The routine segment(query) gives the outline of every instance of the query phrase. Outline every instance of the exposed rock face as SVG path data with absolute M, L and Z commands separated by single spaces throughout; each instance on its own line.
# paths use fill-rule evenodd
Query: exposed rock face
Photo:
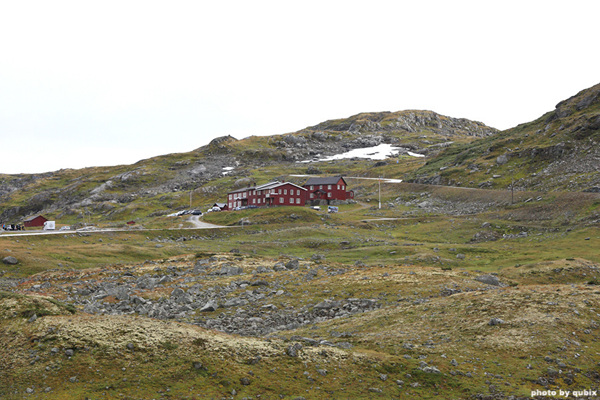
M 361 113 L 346 119 L 328 121 L 312 127 L 310 129 L 320 132 L 324 131 L 366 133 L 381 133 L 396 131 L 417 132 L 427 129 L 445 136 L 466 135 L 480 137 L 485 137 L 493 134 L 498 131 L 481 123 L 465 119 L 448 117 L 429 111 L 423 111 L 409 110 L 411 111 L 371 113 Z

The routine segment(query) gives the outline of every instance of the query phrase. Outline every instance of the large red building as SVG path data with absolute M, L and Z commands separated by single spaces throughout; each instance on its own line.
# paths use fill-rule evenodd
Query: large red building
M 275 181 L 263 185 L 245 188 L 233 191 L 228 193 L 227 204 L 229 209 L 232 210 L 238 207 L 243 207 L 254 206 L 258 207 L 263 206 L 274 206 L 278 205 L 295 206 L 305 206 L 307 199 L 307 189 L 289 182 L 281 182 Z
M 336 177 L 328 177 L 320 178 L 322 177 L 309 178 L 303 186 L 308 190 L 308 197 L 307 201 L 324 200 L 329 204 L 331 200 L 341 200 L 343 201 L 354 198 L 354 191 L 347 191 L 347 184 L 341 175 Z

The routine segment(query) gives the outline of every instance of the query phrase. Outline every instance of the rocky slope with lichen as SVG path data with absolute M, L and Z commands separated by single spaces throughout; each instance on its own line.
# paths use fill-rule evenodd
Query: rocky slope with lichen
M 579 258 L 507 268 L 495 274 L 415 265 L 401 268 L 397 266 L 338 265 L 315 257 L 307 261 L 290 258 L 271 259 L 231 253 L 197 259 L 183 258 L 81 271 L 50 271 L 30 277 L 8 292 L 0 292 L 0 332 L 9 345 L 0 347 L 0 394 L 5 398 L 74 398 L 78 395 L 118 398 L 178 397 L 235 398 L 239 396 L 302 398 L 465 398 L 525 399 L 534 390 L 550 390 L 557 387 L 573 390 L 598 390 L 597 356 L 599 331 L 597 286 L 586 282 L 600 279 L 599 265 Z
M 533 121 L 471 143 L 454 146 L 448 149 L 411 174 L 411 180 L 415 182 L 476 187 L 506 188 L 511 185 L 518 190 L 539 190 L 600 191 L 600 83 L 558 104 L 554 110 Z

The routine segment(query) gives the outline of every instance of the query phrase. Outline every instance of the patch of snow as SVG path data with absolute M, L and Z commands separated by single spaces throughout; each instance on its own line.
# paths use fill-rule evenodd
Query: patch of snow
M 381 178 L 361 177 L 348 177 L 350 176 L 344 178 L 348 179 L 352 179 L 369 180 L 378 180 L 384 183 L 401 183 L 402 181 L 402 179 L 387 178 Z
M 404 180 L 400 179 L 388 178 L 382 178 L 360 177 L 346 176 L 343 178 L 348 179 L 370 180 L 379 180 L 384 183 L 400 183 Z M 315 177 L 315 175 L 310 175 L 293 174 L 288 176 L 297 177 Z
M 398 149 L 389 144 L 384 143 L 377 146 L 355 149 L 349 151 L 345 153 L 330 156 L 320 160 L 321 161 L 328 161 L 351 158 L 364 158 L 374 160 L 383 160 L 388 157 L 392 156 L 398 153 Z
M 223 167 L 222 169 L 225 171 L 231 171 L 235 169 L 235 167 Z
M 322 158 L 301 161 L 301 163 L 307 163 L 319 161 L 330 161 L 343 159 L 358 158 L 377 160 L 382 160 L 397 155 L 401 150 L 401 148 L 384 143 L 377 146 L 354 149 L 344 153 Z M 414 157 L 426 157 L 423 155 L 407 151 L 407 154 Z

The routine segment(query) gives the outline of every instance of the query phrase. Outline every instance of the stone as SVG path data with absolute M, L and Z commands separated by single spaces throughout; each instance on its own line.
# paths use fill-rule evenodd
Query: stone
M 219 272 L 217 272 L 217 274 L 230 276 L 239 275 L 243 273 L 243 269 L 241 267 L 235 266 L 223 266 Z
M 509 160 L 508 156 L 506 155 L 501 155 L 496 158 L 496 163 L 500 165 L 506 164 Z
M 208 311 L 209 312 L 215 311 L 218 307 L 218 305 L 215 301 L 211 300 L 210 300 L 199 310 L 202 312 Z
M 243 378 L 240 378 L 240 384 L 244 385 L 245 386 L 251 385 L 250 384 L 251 382 L 249 378 L 245 377 L 241 377 Z
M 488 325 L 493 326 L 500 325 L 504 323 L 505 322 L 501 319 L 497 318 L 493 318 L 489 321 Z
M 276 271 L 285 271 L 286 269 L 285 264 L 281 262 L 278 262 L 273 266 L 273 270 Z
M 327 310 L 337 306 L 338 305 L 337 302 L 326 300 L 323 301 L 319 303 L 314 306 L 315 309 Z
M 3 261 L 4 264 L 9 265 L 14 265 L 18 264 L 18 260 L 15 257 L 11 256 L 6 256 L 8 257 L 4 257 L 2 261 Z
M 298 351 L 302 349 L 303 348 L 302 344 L 298 343 L 295 343 L 291 345 L 286 349 L 286 354 L 291 357 L 297 357 L 298 355 Z
M 286 263 L 285 264 L 286 269 L 291 270 L 295 270 L 299 268 L 299 262 L 297 259 L 293 259 Z
M 490 285 L 495 286 L 501 286 L 500 280 L 496 276 L 489 274 L 485 274 L 487 275 L 481 275 L 474 278 L 476 281 Z

